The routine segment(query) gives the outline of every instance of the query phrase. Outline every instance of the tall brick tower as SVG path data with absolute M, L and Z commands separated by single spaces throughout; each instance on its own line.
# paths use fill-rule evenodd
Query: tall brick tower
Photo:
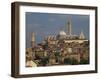
M 32 32 L 31 39 L 31 47 L 34 48 L 35 44 L 35 34 L 36 33 Z
M 67 33 L 68 35 L 72 35 L 72 28 L 71 21 L 70 19 L 67 23 Z

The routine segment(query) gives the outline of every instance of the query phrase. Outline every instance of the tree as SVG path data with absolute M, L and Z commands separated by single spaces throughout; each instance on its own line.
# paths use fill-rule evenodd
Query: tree
M 71 64 L 73 65 L 80 64 L 77 62 L 79 61 L 74 58 L 71 59 Z
M 68 64 L 73 65 L 79 64 L 77 60 L 75 58 L 69 59 L 71 58 L 65 58 L 64 60 L 64 64 Z
M 80 60 L 80 64 L 89 64 L 89 61 L 83 58 L 83 59 Z
M 64 64 L 71 64 L 71 59 L 69 58 L 65 58 L 64 60 Z

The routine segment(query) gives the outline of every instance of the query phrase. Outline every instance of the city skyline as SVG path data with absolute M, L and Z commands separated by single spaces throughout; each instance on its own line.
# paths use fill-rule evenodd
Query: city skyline
M 45 13 L 40 13 L 26 12 L 26 49 L 27 47 L 31 47 L 31 45 L 30 40 L 31 42 L 31 35 L 33 31 L 36 35 L 36 43 L 41 43 L 44 37 L 50 35 L 57 35 L 59 32 L 60 31 L 62 30 L 66 32 L 67 34 L 66 30 L 67 32 L 67 23 L 70 19 L 71 20 L 72 30 L 72 34 L 79 35 L 81 32 L 82 30 L 84 34 L 87 39 L 89 40 L 89 16 L 87 15 L 79 15 L 65 14 L 61 14 Z

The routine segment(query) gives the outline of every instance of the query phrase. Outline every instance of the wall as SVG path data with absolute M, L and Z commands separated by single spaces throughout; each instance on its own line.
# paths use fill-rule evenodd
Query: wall
M 1 1 L 0 4 L 0 80 L 15 80 L 15 78 L 13 78 L 9 75 L 11 74 L 10 72 L 11 68 L 10 70 L 11 66 L 11 2 L 16 1 L 14 0 L 0 0 Z M 27 78 L 25 79 L 26 78 L 17 79 L 20 80 L 99 80 L 100 78 L 100 61 L 99 56 L 100 58 L 100 53 L 99 55 L 100 49 L 98 52 L 98 68 L 99 66 L 98 73 L 96 74 L 85 74 L 75 75 L 59 76 L 47 77 L 31 78 Z M 94 5 L 98 6 L 98 7 L 100 10 L 100 1 L 98 0 L 15 0 L 18 1 L 25 1 L 34 2 L 49 3 L 64 4 L 72 4 L 76 5 L 74 4 L 81 5 L 87 5 L 91 6 Z M 98 16 L 98 21 L 100 21 L 100 11 L 99 11 Z M 100 22 L 98 25 L 98 34 L 100 34 L 100 30 L 99 32 L 100 28 L 99 30 Z M 100 39 L 100 37 L 98 37 L 98 42 Z M 97 46 L 100 47 L 100 45 Z M 99 45 L 99 42 L 98 43 Z

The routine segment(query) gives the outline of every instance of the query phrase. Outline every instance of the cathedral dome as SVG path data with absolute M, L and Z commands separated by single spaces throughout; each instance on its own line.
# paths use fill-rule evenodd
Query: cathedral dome
M 59 34 L 61 36 L 66 36 L 66 33 L 64 31 L 60 31 Z

